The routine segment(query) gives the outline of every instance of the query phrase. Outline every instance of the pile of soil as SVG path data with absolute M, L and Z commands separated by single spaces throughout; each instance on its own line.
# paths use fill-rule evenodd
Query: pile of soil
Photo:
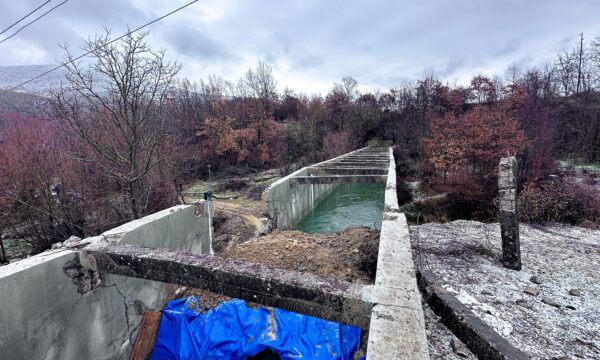
M 319 276 L 339 279 L 345 281 L 366 284 L 372 284 L 374 280 L 379 240 L 379 232 L 366 227 L 349 228 L 335 234 L 309 234 L 299 231 L 282 231 L 276 230 L 270 234 L 245 242 L 233 244 L 217 252 L 218 256 L 262 264 L 273 267 L 289 270 L 312 273 Z

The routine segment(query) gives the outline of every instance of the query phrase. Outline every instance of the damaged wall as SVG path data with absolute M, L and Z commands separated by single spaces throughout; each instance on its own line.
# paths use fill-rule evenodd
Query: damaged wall
M 127 359 L 144 309 L 161 309 L 168 294 L 176 287 L 169 284 L 107 274 L 85 294 L 81 283 L 87 282 L 87 278 L 73 269 L 73 263 L 77 261 L 77 252 L 69 249 L 58 249 L 45 252 L 0 268 L 0 346 L 3 355 L 17 359 Z M 210 253 L 210 203 L 203 202 L 196 206 L 177 206 L 129 223 L 109 231 L 100 236 L 82 241 L 106 241 L 203 253 Z

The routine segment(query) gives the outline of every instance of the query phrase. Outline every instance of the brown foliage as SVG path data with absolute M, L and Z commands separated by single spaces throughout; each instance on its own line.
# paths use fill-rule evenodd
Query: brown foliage
M 600 195 L 598 191 L 589 186 L 564 179 L 550 181 L 546 181 L 539 184 L 533 183 L 527 184 L 520 195 L 518 206 L 520 219 L 526 222 L 537 223 L 565 223 L 588 226 L 596 228 L 600 227 Z

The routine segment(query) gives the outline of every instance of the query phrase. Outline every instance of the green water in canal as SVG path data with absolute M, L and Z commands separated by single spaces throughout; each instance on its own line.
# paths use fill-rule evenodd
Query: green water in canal
M 341 184 L 305 216 L 295 227 L 296 230 L 300 230 L 308 233 L 332 233 L 343 230 L 350 227 L 365 226 L 377 229 L 381 229 L 382 213 L 384 204 L 385 184 Z

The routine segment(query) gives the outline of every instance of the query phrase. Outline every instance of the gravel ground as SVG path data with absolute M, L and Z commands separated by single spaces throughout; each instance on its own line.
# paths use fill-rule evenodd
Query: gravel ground
M 521 244 L 523 263 L 523 271 L 514 271 L 503 268 L 498 261 L 501 247 L 500 228 L 498 224 L 487 224 L 471 221 L 457 221 L 445 224 L 430 223 L 410 228 L 416 265 L 431 270 L 440 278 L 446 288 L 512 344 L 536 359 L 600 359 L 600 231 L 567 226 L 535 227 L 521 224 Z M 439 341 L 443 345 L 448 344 L 446 337 Z M 428 321 L 428 333 L 433 322 Z
M 444 325 L 440 321 L 440 317 L 435 314 L 426 304 L 423 304 L 424 316 L 426 330 L 429 343 L 429 350 L 431 359 L 435 360 L 438 359 L 478 359 L 475 355 L 471 353 L 465 345 Z

